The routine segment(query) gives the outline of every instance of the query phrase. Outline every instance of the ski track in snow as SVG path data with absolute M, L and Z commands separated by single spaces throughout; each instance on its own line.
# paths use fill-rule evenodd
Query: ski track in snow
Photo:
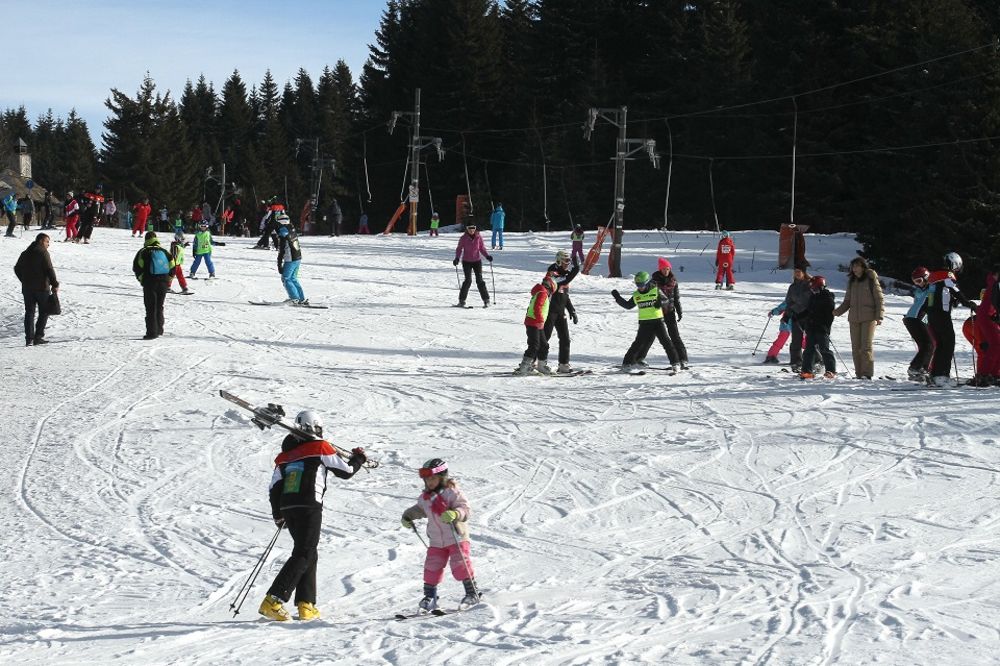
M 8 417 L 0 427 L 8 451 L 0 469 L 13 481 L 0 514 L 8 527 L 0 543 L 0 574 L 9 582 L 8 613 L 0 623 L 0 661 L 7 663 L 253 663 L 288 660 L 401 664 L 989 664 L 1000 646 L 997 623 L 1000 513 L 996 390 L 890 391 L 906 382 L 799 379 L 759 362 L 776 332 L 774 321 L 752 358 L 768 310 L 782 300 L 788 275 L 771 271 L 778 239 L 772 232 L 737 232 L 737 292 L 714 291 L 710 233 L 671 233 L 669 250 L 658 233 L 628 232 L 623 270 L 650 270 L 661 253 L 677 267 L 685 316 L 680 326 L 693 366 L 674 377 L 655 370 L 634 378 L 614 370 L 635 334 L 635 313 L 619 309 L 608 292 L 631 290 L 629 281 L 580 275 L 571 291 L 581 322 L 571 327 L 573 364 L 595 373 L 572 378 L 510 377 L 525 345 L 522 321 L 529 292 L 569 234 L 508 234 L 504 251 L 495 254 L 496 302 L 490 309 L 455 310 L 454 237 L 304 237 L 303 283 L 308 297 L 330 309 L 254 308 L 247 300 L 283 298 L 272 252 L 251 250 L 252 239 L 234 239 L 216 252 L 219 281 L 196 280 L 190 298 L 167 297 L 166 336 L 144 343 L 141 291 L 128 273 L 137 244 L 122 231 L 98 229 L 94 245 L 52 244 L 65 314 L 50 320 L 48 346 L 24 349 L 17 290 L 0 298 L 0 362 L 8 387 Z M 258 404 L 281 403 L 290 416 L 307 407 L 325 415 L 327 436 L 340 447 L 364 446 L 383 466 L 346 482 L 330 478 L 319 563 L 319 622 L 282 625 L 260 621 L 255 608 L 292 547 L 283 533 L 236 619 L 228 608 L 274 531 L 265 492 L 282 430 L 258 431 L 246 413 L 217 397 L 222 388 Z M 415 469 L 433 455 L 446 458 L 472 503 L 472 555 L 485 603 L 460 614 L 395 622 L 392 614 L 413 608 L 421 593 L 423 546 L 398 523 L 421 489 Z M 913 348 L 899 320 L 909 299 L 887 295 L 887 319 L 875 336 L 878 373 L 902 377 Z M 845 279 L 834 270 L 856 253 L 850 236 L 808 236 L 809 257 L 841 297 Z M 832 336 L 840 355 L 851 358 L 847 324 L 838 318 Z M 440 590 L 445 607 L 456 605 L 462 588 L 447 572 Z M 2 259 L 11 266 L 28 240 L 0 243 Z M 959 339 L 958 367 L 968 374 L 969 348 Z M 664 352 L 654 344 L 649 364 L 664 366 Z M 756 246 L 755 272 L 746 260 Z

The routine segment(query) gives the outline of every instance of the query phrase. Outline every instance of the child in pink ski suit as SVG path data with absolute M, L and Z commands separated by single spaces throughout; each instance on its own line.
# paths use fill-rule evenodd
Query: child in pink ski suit
M 764 364 L 779 364 L 778 355 L 785 345 L 792 333 L 792 324 L 787 314 L 787 302 L 783 301 L 769 312 L 769 318 L 780 315 L 779 332 L 767 353 Z M 801 347 L 804 349 L 806 345 L 806 339 L 803 333 Z
M 429 612 L 435 610 L 438 604 L 437 587 L 443 580 L 445 567 L 450 563 L 451 571 L 456 580 L 461 580 L 467 593 L 460 606 L 469 606 L 478 603 L 479 599 L 469 553 L 469 540 L 467 524 L 470 512 L 468 501 L 453 479 L 448 479 L 448 465 L 438 457 L 425 462 L 419 471 L 420 476 L 424 481 L 424 491 L 413 506 L 404 511 L 401 523 L 405 529 L 414 529 L 414 520 L 424 518 L 428 521 L 426 531 L 429 543 L 424 566 L 424 597 L 419 604 L 420 609 Z

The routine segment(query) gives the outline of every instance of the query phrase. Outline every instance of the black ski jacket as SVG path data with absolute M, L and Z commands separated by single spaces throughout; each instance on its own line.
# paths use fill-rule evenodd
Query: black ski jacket
M 288 435 L 282 443 L 283 452 L 276 458 L 269 489 L 269 497 L 273 519 L 280 519 L 282 510 L 296 508 L 322 508 L 326 487 L 327 470 L 332 471 L 336 477 L 346 479 L 351 478 L 363 464 L 363 459 L 354 455 L 346 462 L 338 455 L 332 445 L 324 440 L 302 440 L 293 435 Z
M 835 300 L 832 292 L 825 288 L 818 292 L 812 293 L 806 311 L 799 319 L 804 329 L 823 331 L 829 335 L 834 317 Z
M 556 320 L 564 316 L 568 312 L 571 317 L 575 315 L 575 309 L 570 299 L 568 291 L 569 285 L 579 272 L 580 268 L 578 264 L 567 270 L 554 263 L 549 266 L 548 273 L 556 283 L 557 289 L 551 296 L 549 300 L 549 308 L 547 320 Z

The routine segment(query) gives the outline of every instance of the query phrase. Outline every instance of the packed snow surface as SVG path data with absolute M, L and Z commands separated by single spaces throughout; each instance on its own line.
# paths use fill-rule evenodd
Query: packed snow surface
M 65 313 L 50 320 L 47 346 L 24 348 L 20 292 L 10 268 L 34 232 L 0 242 L 4 280 L 0 357 L 4 390 L 0 575 L 5 590 L 0 623 L 0 661 L 7 664 L 374 663 L 397 664 L 996 664 L 1000 528 L 997 389 L 926 390 L 904 380 L 913 347 L 900 321 L 909 299 L 891 294 L 875 341 L 876 371 L 904 381 L 801 380 L 760 362 L 778 327 L 772 320 L 756 356 L 751 355 L 771 308 L 781 301 L 791 275 L 776 270 L 777 233 L 736 232 L 738 284 L 734 292 L 713 290 L 714 234 L 627 232 L 622 279 L 580 275 L 570 291 L 580 317 L 573 331 L 572 364 L 595 374 L 569 378 L 500 376 L 516 367 L 525 345 L 523 319 L 529 292 L 570 234 L 509 234 L 485 278 L 497 301 L 490 309 L 456 309 L 455 236 L 303 238 L 302 280 L 307 297 L 329 310 L 251 306 L 248 299 L 285 299 L 272 251 L 251 250 L 253 239 L 230 239 L 214 252 L 218 281 L 192 281 L 193 297 L 167 296 L 165 337 L 145 342 L 141 290 L 129 269 L 139 242 L 123 231 L 98 228 L 92 245 L 51 244 Z M 223 388 L 257 404 L 280 403 L 290 415 L 306 407 L 324 414 L 327 438 L 343 448 L 362 446 L 383 465 L 346 482 L 330 477 L 319 557 L 319 622 L 279 624 L 260 620 L 256 608 L 292 545 L 284 532 L 236 619 L 229 606 L 273 534 L 266 490 L 283 431 L 258 431 L 245 412 L 218 397 Z M 420 597 L 424 547 L 398 520 L 422 488 L 416 469 L 431 456 L 445 459 L 471 501 L 472 557 L 485 602 L 461 615 L 394 622 L 393 613 L 414 610 Z M 609 291 L 631 292 L 631 273 L 655 270 L 658 255 L 672 259 L 680 281 L 690 372 L 628 376 L 614 370 L 635 334 L 636 312 L 618 308 Z M 808 257 L 841 298 L 846 280 L 837 268 L 856 255 L 852 236 L 808 236 Z M 836 320 L 832 341 L 850 364 L 847 317 Z M 463 587 L 448 574 L 440 590 L 444 607 L 457 605 Z M 971 351 L 959 335 L 958 370 L 970 374 Z M 667 365 L 656 344 L 648 360 Z

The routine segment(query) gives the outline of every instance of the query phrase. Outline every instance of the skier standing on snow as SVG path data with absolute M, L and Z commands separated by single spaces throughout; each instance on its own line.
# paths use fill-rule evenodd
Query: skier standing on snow
M 155 231 L 148 231 L 145 235 L 143 248 L 136 253 L 133 262 L 133 272 L 143 288 L 143 297 L 146 313 L 145 317 L 146 333 L 143 340 L 154 339 L 164 334 L 164 303 L 173 264 L 169 253 L 161 247 Z
M 273 520 L 277 527 L 287 527 L 294 543 L 292 553 L 275 578 L 259 608 L 259 613 L 272 620 L 285 621 L 292 619 L 283 604 L 291 599 L 294 591 L 299 620 L 319 619 L 320 613 L 315 604 L 317 596 L 316 578 L 318 557 L 318 546 L 322 525 L 323 499 L 326 491 L 328 470 L 341 479 L 350 479 L 367 460 L 363 448 L 354 448 L 349 459 L 345 462 L 330 443 L 323 439 L 322 424 L 318 415 L 311 411 L 302 411 L 296 416 L 295 425 L 305 437 L 292 433 L 285 437 L 282 444 L 282 453 L 276 457 L 269 488 L 269 498 Z
M 485 308 L 490 304 L 489 293 L 485 282 L 482 277 L 482 258 L 485 257 L 492 265 L 493 257 L 486 252 L 483 239 L 474 223 L 468 222 L 464 233 L 460 237 L 457 245 L 453 265 L 457 266 L 461 260 L 464 274 L 464 280 L 460 288 L 459 301 L 458 305 L 464 307 L 471 284 L 471 273 L 475 273 L 477 287 Z
M 911 276 L 914 286 L 912 290 L 913 303 L 904 316 L 902 321 L 917 348 L 917 350 L 908 367 L 908 379 L 916 381 L 926 381 L 934 346 L 926 321 L 926 303 L 929 291 L 928 280 L 930 273 L 927 268 L 920 266 L 913 270 Z
M 146 230 L 147 221 L 152 209 L 148 197 L 144 197 L 141 201 L 133 206 L 135 213 L 132 229 L 132 236 L 138 236 L 142 237 Z
M 717 269 L 715 289 L 719 290 L 723 288 L 723 279 L 725 278 L 727 290 L 733 290 L 735 285 L 735 280 L 733 271 L 735 258 L 735 244 L 728 231 L 722 231 L 720 240 L 717 247 L 717 251 L 715 263 Z
M 290 303 L 300 305 L 308 305 L 302 287 L 298 279 L 298 275 L 301 262 L 301 252 L 299 240 L 294 228 L 291 224 L 287 214 L 280 212 L 275 217 L 278 229 L 279 244 L 277 262 L 279 272 Z
M 860 379 L 871 379 L 874 375 L 874 363 L 873 340 L 876 327 L 881 325 L 884 315 L 884 297 L 877 273 L 869 267 L 865 259 L 859 256 L 852 259 L 849 265 L 848 285 L 842 303 L 834 311 L 834 316 L 840 316 L 849 311 L 848 317 L 852 346 L 852 353 L 856 377 Z
M 544 330 L 550 308 L 550 298 L 557 288 L 556 283 L 551 275 L 546 274 L 542 281 L 531 289 L 531 296 L 524 320 L 527 340 L 527 347 L 524 353 L 519 367 L 515 370 L 515 374 L 524 375 L 534 372 L 538 361 L 537 371 L 543 374 L 551 374 L 551 370 L 548 366 L 547 361 L 549 347 Z
M 928 280 L 930 287 L 927 299 L 927 308 L 928 324 L 935 343 L 935 347 L 931 363 L 932 383 L 940 387 L 948 384 L 954 356 L 955 337 L 951 313 L 954 300 L 971 309 L 975 305 L 963 296 L 958 289 L 956 276 L 962 271 L 963 265 L 961 257 L 956 252 L 949 252 L 943 258 L 945 268 L 932 272 Z
M 650 275 L 644 271 L 636 274 L 634 280 L 636 288 L 629 300 L 624 300 L 616 289 L 611 292 L 617 303 L 626 310 L 638 307 L 638 331 L 622 362 L 622 370 L 636 369 L 638 360 L 644 357 L 655 338 L 660 342 L 669 359 L 672 371 L 676 372 L 678 368 L 678 355 L 664 325 L 660 291 L 652 282 Z
M 998 314 L 1000 307 L 1000 264 L 993 266 L 987 274 L 985 287 L 982 293 L 981 303 L 976 309 L 974 322 L 976 334 L 977 374 L 969 383 L 980 386 L 997 385 L 1000 380 L 1000 323 L 998 323 Z
M 491 249 L 503 250 L 503 235 L 505 220 L 505 212 L 500 202 L 492 212 L 490 217 L 490 221 L 492 233 L 492 238 Z
M 802 262 L 795 266 L 793 273 L 793 279 L 786 292 L 785 301 L 787 305 L 787 315 L 791 328 L 790 361 L 790 370 L 794 373 L 799 373 L 802 369 L 802 355 L 804 330 L 803 323 L 805 313 L 808 307 L 812 292 L 810 288 L 811 277 L 807 270 L 808 266 Z
M 572 372 L 569 362 L 570 352 L 570 338 L 568 322 L 570 319 L 574 324 L 578 324 L 578 318 L 568 292 L 569 286 L 580 270 L 579 263 L 575 264 L 570 269 L 570 257 L 565 251 L 559 250 L 556 255 L 556 261 L 549 266 L 547 273 L 555 281 L 556 289 L 550 298 L 549 308 L 544 327 L 544 336 L 547 345 L 554 330 L 559 334 L 559 348 L 557 373 L 567 374 Z M 547 369 L 547 355 L 538 357 Z
M 85 195 L 84 202 L 80 215 L 80 223 L 79 232 L 77 238 L 82 240 L 83 244 L 89 244 L 98 215 L 99 204 L 93 199 Z
M 40 232 L 34 241 L 20 255 L 14 267 L 15 274 L 21 283 L 25 311 L 24 320 L 24 327 L 26 346 L 45 344 L 44 334 L 48 316 L 48 305 L 50 293 L 58 292 L 59 285 L 48 250 L 51 238 L 46 234 Z M 36 322 L 35 318 L 36 307 L 38 313 Z
M 214 244 L 209 229 L 209 224 L 203 219 L 199 226 L 199 230 L 195 235 L 193 250 L 195 258 L 188 277 L 193 280 L 197 271 L 203 260 L 208 268 L 210 278 L 215 278 L 215 269 L 212 259 L 212 245 Z
M 811 379 L 815 377 L 813 370 L 814 357 L 818 352 L 821 356 L 825 367 L 824 378 L 831 379 L 836 376 L 836 361 L 830 347 L 830 335 L 834 314 L 835 303 L 833 294 L 828 290 L 825 278 L 821 276 L 815 276 L 810 279 L 811 296 L 808 307 L 803 316 L 807 342 L 802 359 L 802 371 L 799 376 L 803 379 Z
M 685 346 L 680 336 L 677 324 L 682 319 L 682 311 L 678 284 L 670 263 L 666 258 L 660 257 L 658 261 L 658 270 L 652 274 L 651 279 L 660 291 L 664 320 L 670 338 L 678 355 L 681 369 L 688 369 L 688 358 Z M 644 361 L 646 353 L 645 351 L 637 360 L 637 364 L 645 365 Z
M 792 334 L 792 320 L 786 301 L 782 301 L 781 303 L 770 311 L 768 315 L 769 319 L 775 316 L 781 315 L 778 334 L 771 345 L 763 362 L 765 364 L 779 364 L 778 355 Z M 802 342 L 799 346 L 799 352 L 804 346 L 805 339 L 803 335 L 799 335 Z
M 440 220 L 438 212 L 433 212 L 431 217 L 430 224 L 429 236 L 439 236 L 438 230 L 440 224 Z
M 571 254 L 573 262 L 581 264 L 584 262 L 584 257 L 583 246 L 585 235 L 583 228 L 580 224 L 576 224 L 570 238 L 572 243 Z
M 16 212 L 18 208 L 18 204 L 15 191 L 11 190 L 7 196 L 3 198 L 2 203 L 4 212 L 9 222 L 5 235 L 5 237 L 14 238 L 14 230 L 17 224 L 16 217 Z
M 184 274 L 184 248 L 190 244 L 185 239 L 183 232 L 179 231 L 175 233 L 174 239 L 171 243 L 169 251 L 173 262 L 173 266 L 168 281 L 168 290 L 171 290 L 173 278 L 176 277 L 183 293 L 190 293 L 187 287 L 187 283 Z
M 405 529 L 413 529 L 415 520 L 424 518 L 428 521 L 426 531 L 429 543 L 424 566 L 424 595 L 418 607 L 427 612 L 435 610 L 438 606 L 437 586 L 443 581 L 445 567 L 449 565 L 454 578 L 462 582 L 466 593 L 460 605 L 465 607 L 477 604 L 479 599 L 470 558 L 470 544 L 467 524 L 470 514 L 469 503 L 454 479 L 449 478 L 447 464 L 438 457 L 424 463 L 418 473 L 424 482 L 424 490 L 414 505 L 403 512 L 401 524 Z
M 77 229 L 79 222 L 79 203 L 74 196 L 74 192 L 70 191 L 67 194 L 67 199 L 64 204 L 65 230 L 65 237 L 63 242 L 72 241 L 76 242 L 78 233 Z

